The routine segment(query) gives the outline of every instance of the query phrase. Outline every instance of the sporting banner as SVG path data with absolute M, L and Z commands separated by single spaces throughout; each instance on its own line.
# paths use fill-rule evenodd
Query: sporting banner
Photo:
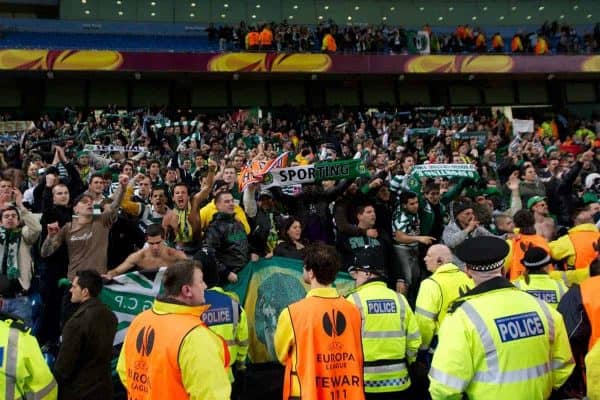
M 84 146 L 84 150 L 94 152 L 104 153 L 113 152 L 130 152 L 134 153 L 147 152 L 147 148 L 142 146 L 127 146 L 105 145 L 97 145 L 87 144 Z
M 460 131 L 462 132 L 457 132 L 453 135 L 453 139 L 458 141 L 469 140 L 473 138 L 477 139 L 478 144 L 483 145 L 487 142 L 488 134 L 488 132 L 484 131 L 463 131 L 465 132 Z
M 460 125 L 464 125 L 469 123 L 473 123 L 474 121 L 473 117 L 469 115 L 451 115 L 453 116 L 448 116 L 440 118 L 440 122 L 442 126 L 448 127 L 454 124 Z
M 512 123 L 513 125 L 513 134 L 517 135 L 518 134 L 522 132 L 526 133 L 530 133 L 534 132 L 534 120 L 529 120 L 513 119 Z
M 273 344 L 273 338 L 279 314 L 288 305 L 305 297 L 308 287 L 303 281 L 302 260 L 274 257 L 269 259 L 261 259 L 257 262 L 250 262 L 238 274 L 238 282 L 223 289 L 237 294 L 246 311 L 249 327 L 249 357 L 251 362 L 258 363 L 276 361 Z M 162 292 L 162 280 L 166 268 L 162 268 L 157 271 L 147 272 L 131 272 L 113 278 L 112 282 L 105 285 L 99 297 L 114 313 L 119 321 L 113 346 L 120 346 L 123 342 L 128 327 L 136 315 L 151 307 L 156 296 Z M 354 282 L 346 272 L 340 272 L 334 284 L 342 296 L 347 294 L 354 288 Z
M 298 184 L 317 182 L 327 180 L 353 179 L 364 176 L 371 176 L 362 160 L 354 160 L 349 160 L 320 162 L 313 164 L 272 170 L 263 176 L 262 187 L 267 188 L 274 186 L 286 186 Z
M 409 137 L 418 136 L 434 136 L 438 134 L 439 130 L 439 129 L 431 127 L 432 128 L 415 128 L 407 129 L 407 134 Z
M 475 180 L 479 180 L 479 175 L 474 164 L 420 164 L 413 167 L 408 183 L 411 190 L 419 190 L 421 178 L 452 177 L 470 178 Z

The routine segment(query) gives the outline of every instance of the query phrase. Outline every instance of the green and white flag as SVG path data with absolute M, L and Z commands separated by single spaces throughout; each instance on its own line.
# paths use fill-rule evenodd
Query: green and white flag
M 157 271 L 147 272 L 132 272 L 114 277 L 111 283 L 105 285 L 100 295 L 100 300 L 108 306 L 115 314 L 118 320 L 117 331 L 113 344 L 116 346 L 122 344 L 127 330 L 131 322 L 137 315 L 151 307 L 155 298 L 162 290 L 162 279 L 167 268 L 163 267 Z
M 477 138 L 477 142 L 482 145 L 486 143 L 487 141 L 488 136 L 488 132 L 484 131 L 466 131 L 464 132 L 457 132 L 453 135 L 453 139 L 458 140 L 469 140 L 473 138 Z
M 474 164 L 420 164 L 413 167 L 408 183 L 411 190 L 418 190 L 422 178 L 430 178 L 445 177 L 449 178 L 453 177 L 470 178 L 475 180 L 479 180 L 479 175 Z

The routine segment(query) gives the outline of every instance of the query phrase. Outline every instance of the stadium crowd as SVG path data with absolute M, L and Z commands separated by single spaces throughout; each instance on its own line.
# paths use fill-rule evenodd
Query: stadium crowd
M 597 288 L 600 209 L 600 118 L 585 120 L 559 114 L 520 120 L 477 109 L 416 108 L 400 111 L 372 109 L 360 112 L 336 109 L 327 112 L 288 110 L 277 113 L 242 109 L 232 114 L 202 115 L 158 109 L 119 113 L 114 106 L 88 115 L 67 108 L 61 116 L 44 115 L 29 128 L 2 136 L 0 193 L 2 257 L 0 277 L 1 312 L 13 314 L 25 350 L 33 347 L 27 326 L 47 353 L 58 355 L 51 374 L 33 361 L 32 378 L 20 387 L 20 392 L 56 397 L 55 378 L 61 398 L 110 399 L 112 343 L 118 321 L 97 298 L 104 283 L 135 268 L 145 271 L 167 266 L 164 284 L 166 297 L 156 300 L 153 314 L 140 314 L 128 332 L 140 332 L 137 337 L 127 337 L 116 369 L 130 394 L 157 390 L 156 395 L 227 399 L 234 376 L 233 398 L 256 398 L 258 394 L 242 387 L 248 340 L 214 328 L 226 341 L 228 351 L 217 338 L 195 329 L 206 307 L 181 315 L 180 307 L 224 302 L 219 288 L 237 281 L 242 270 L 252 261 L 275 256 L 305 260 L 304 275 L 318 299 L 335 297 L 330 287 L 338 268 L 352 273 L 358 289 L 348 298 L 362 314 L 343 321 L 362 335 L 362 346 L 343 337 L 339 318 L 328 323 L 352 354 L 346 361 L 347 370 L 364 365 L 366 398 L 385 398 L 386 390 L 412 398 L 426 398 L 428 383 L 433 399 L 450 398 L 464 391 L 475 397 L 503 385 L 482 379 L 494 370 L 487 358 L 487 371 L 474 371 L 479 383 L 453 369 L 469 364 L 456 332 L 466 324 L 469 300 L 447 312 L 459 295 L 480 296 L 490 271 L 496 271 L 494 291 L 515 290 L 496 302 L 518 306 L 531 300 L 506 281 L 545 300 L 532 306 L 543 319 L 523 320 L 523 328 L 496 322 L 502 341 L 492 334 L 499 349 L 510 344 L 512 353 L 527 354 L 548 366 L 544 371 L 527 377 L 527 398 L 580 398 L 586 393 L 585 375 L 598 370 L 599 305 Z M 292 334 L 301 313 L 311 313 L 308 304 L 281 314 L 273 341 L 279 360 L 289 369 L 308 361 L 290 348 L 305 342 Z M 292 185 L 264 181 L 271 168 L 294 171 L 311 166 L 345 166 L 321 181 L 288 177 Z M 367 323 L 366 309 L 401 316 L 405 336 L 392 343 L 393 327 Z M 131 370 L 140 367 L 139 354 L 155 352 L 183 343 L 144 369 L 155 381 L 150 387 Z M 286 391 L 289 398 L 300 398 L 298 384 L 284 384 L 283 371 L 260 390 Z M 168 333 L 152 323 L 160 315 L 182 316 L 169 322 L 168 340 L 153 332 Z M 552 351 L 535 353 L 536 338 L 549 334 Z M 520 376 L 506 373 L 514 380 L 502 390 L 518 393 Z M 587 376 L 588 394 L 598 396 L 597 379 Z M 367 296 L 368 290 L 393 296 L 385 302 Z M 277 26 L 275 38 L 288 29 L 303 31 L 300 27 Z M 307 370 L 300 368 L 292 372 L 303 384 Z M 238 298 L 225 301 L 238 314 Z M 192 260 L 201 261 L 203 273 L 197 272 Z M 396 365 L 404 365 L 401 375 L 394 376 Z M 519 336 L 530 341 L 518 348 Z M 179 376 L 170 369 L 179 363 Z M 501 361 L 509 354 L 498 350 Z M 543 279 L 544 289 L 534 286 Z
M 207 29 L 209 41 L 218 42 L 219 51 L 242 50 L 292 52 L 303 52 L 320 51 L 352 53 L 404 54 L 414 50 L 417 34 L 400 26 L 354 24 L 340 25 L 331 20 L 321 22 L 313 27 L 285 20 L 280 23 L 249 25 L 245 21 L 236 26 L 226 24 L 217 26 L 211 23 Z M 577 32 L 576 28 L 567 24 L 554 21 L 545 23 L 537 29 L 517 31 L 507 44 L 500 32 L 491 32 L 480 26 L 460 25 L 452 32 L 441 30 L 425 25 L 421 30 L 429 35 L 429 47 L 431 53 L 456 54 L 478 52 L 553 54 L 589 54 L 597 52 L 600 48 L 600 24 L 596 24 L 593 31 Z

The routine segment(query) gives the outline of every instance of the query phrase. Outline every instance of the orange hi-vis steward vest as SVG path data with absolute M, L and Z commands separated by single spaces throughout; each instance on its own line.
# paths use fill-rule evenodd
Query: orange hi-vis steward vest
M 189 399 L 189 395 L 183 385 L 178 357 L 180 348 L 185 337 L 194 329 L 200 326 L 204 329 L 208 329 L 197 316 L 182 314 L 158 314 L 151 310 L 146 310 L 135 318 L 129 328 L 128 337 L 136 339 L 126 341 L 125 355 L 127 371 L 127 391 L 129 400 Z M 225 358 L 224 369 L 229 363 L 229 353 L 223 340 L 223 345 L 225 349 Z
M 499 35 L 495 35 L 492 40 L 492 47 L 495 49 L 504 47 L 504 43 L 502 37 Z
M 589 267 L 592 262 L 598 257 L 598 254 L 594 247 L 600 237 L 600 233 L 592 231 L 578 231 L 567 234 L 573 245 L 575 253 L 575 261 L 573 267 L 576 269 L 581 269 Z
M 337 50 L 337 46 L 334 38 L 331 34 L 327 34 L 325 37 L 326 43 L 326 50 L 330 52 L 334 52 Z
M 521 244 L 524 244 L 526 248 L 531 244 L 531 245 L 542 248 L 549 254 L 550 253 L 550 249 L 545 238 L 536 234 L 528 235 L 520 233 L 516 239 L 511 239 L 512 245 L 512 258 L 509 273 L 509 280 L 512 281 L 519 278 L 526 269 L 521 262 L 524 256 L 524 252 L 521 247 Z
M 591 350 L 594 345 L 600 338 L 600 276 L 594 276 L 581 282 L 580 286 L 582 301 L 591 326 L 591 333 L 587 351 Z
M 247 42 L 248 46 L 257 46 L 259 45 L 260 37 L 259 33 L 254 31 L 252 31 L 247 34 Z
M 306 400 L 364 400 L 363 367 L 363 357 L 361 337 L 361 317 L 357 308 L 342 297 L 336 298 L 309 297 L 288 306 L 294 333 L 296 364 L 292 365 L 292 357 L 287 358 L 283 392 L 283 400 L 299 399 Z M 297 380 L 300 388 L 299 398 L 292 394 L 293 380 Z
M 261 33 L 260 34 L 260 42 L 262 46 L 269 46 L 272 44 L 273 36 L 271 31 L 267 29 L 263 29 Z
M 523 50 L 522 43 L 522 42 L 519 36 L 516 36 L 512 38 L 511 45 L 511 50 L 512 52 L 521 51 Z

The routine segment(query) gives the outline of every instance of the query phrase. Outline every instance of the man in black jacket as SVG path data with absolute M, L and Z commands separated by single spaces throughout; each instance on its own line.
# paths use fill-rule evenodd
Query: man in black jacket
M 213 216 L 212 221 L 207 228 L 203 245 L 203 250 L 209 254 L 214 254 L 215 260 L 218 268 L 221 285 L 229 282 L 233 283 L 237 282 L 237 274 L 248 262 L 250 258 L 254 261 L 258 260 L 258 255 L 254 254 L 250 255 L 250 247 L 247 235 L 242 224 L 235 219 L 234 210 L 235 205 L 233 197 L 230 192 L 219 192 L 215 198 L 215 204 L 218 212 Z
M 113 395 L 111 372 L 111 365 L 113 341 L 117 330 L 117 317 L 97 298 L 102 289 L 102 279 L 98 272 L 91 270 L 81 270 L 76 273 L 71 290 L 71 302 L 80 304 L 79 308 L 67 322 L 62 333 L 62 344 L 54 368 L 54 374 L 59 386 L 59 400 L 79 399 L 98 400 L 111 399 Z

